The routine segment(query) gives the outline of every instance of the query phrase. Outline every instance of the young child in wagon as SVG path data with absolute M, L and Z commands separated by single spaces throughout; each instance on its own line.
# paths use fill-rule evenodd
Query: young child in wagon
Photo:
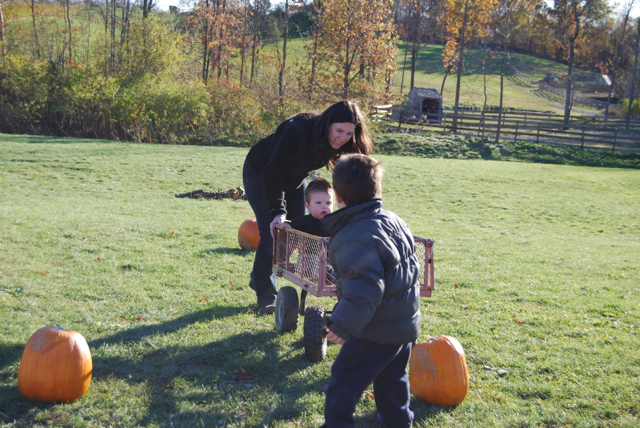
M 375 159 L 365 155 L 344 155 L 335 166 L 333 173 L 333 186 L 339 210 L 324 217 L 320 222 L 330 236 L 329 257 L 337 277 L 336 283 L 338 302 L 326 323 L 329 331 L 327 339 L 343 346 L 331 368 L 331 377 L 325 400 L 325 426 L 329 428 L 355 427 L 354 412 L 364 390 L 373 382 L 376 407 L 375 421 L 379 424 L 394 428 L 406 428 L 412 424 L 414 415 L 410 407 L 410 395 L 407 368 L 413 344 L 418 337 L 421 325 L 419 283 L 419 263 L 415 254 L 415 244 L 409 228 L 398 216 L 382 208 L 381 187 L 383 168 Z
M 321 225 L 320 220 L 328 214 L 332 213 L 334 204 L 333 191 L 331 184 L 324 178 L 318 177 L 307 184 L 305 192 L 305 205 L 309 213 L 307 215 L 294 218 L 290 222 L 283 224 L 283 227 L 295 229 L 312 235 L 324 237 L 329 236 Z
M 325 178 L 319 177 L 308 183 L 305 193 L 305 205 L 309 214 L 292 219 L 291 221 L 283 224 L 283 227 L 298 230 L 316 236 L 325 237 L 329 236 L 324 229 L 320 221 L 325 216 L 333 212 L 334 202 L 334 193 L 331 185 Z M 335 281 L 335 272 L 328 263 L 326 267 L 327 271 L 326 282 L 332 285 Z M 318 257 L 311 254 L 311 257 Z

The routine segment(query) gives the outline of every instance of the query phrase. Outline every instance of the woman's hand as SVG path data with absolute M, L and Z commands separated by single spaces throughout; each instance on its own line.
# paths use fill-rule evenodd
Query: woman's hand
M 274 218 L 270 224 L 270 232 L 273 239 L 275 239 L 275 227 L 284 223 L 285 223 L 286 217 L 284 214 L 274 217 Z

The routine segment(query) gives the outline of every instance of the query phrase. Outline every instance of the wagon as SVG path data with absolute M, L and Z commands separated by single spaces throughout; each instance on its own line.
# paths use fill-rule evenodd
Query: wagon
M 328 248 L 330 244 L 330 238 L 314 236 L 294 229 L 277 227 L 275 233 L 272 272 L 301 288 L 300 299 L 296 288 L 292 286 L 284 286 L 279 289 L 276 302 L 275 316 L 276 330 L 281 334 L 296 331 L 298 324 L 298 315 L 304 315 L 304 346 L 306 358 L 313 363 L 325 359 L 327 342 L 324 321 L 325 314 L 332 313 L 317 305 L 305 307 L 305 299 L 308 293 L 318 297 L 327 296 L 337 298 L 334 272 L 328 260 Z M 416 255 L 420 261 L 420 297 L 429 297 L 434 287 L 433 240 L 413 236 L 416 246 Z

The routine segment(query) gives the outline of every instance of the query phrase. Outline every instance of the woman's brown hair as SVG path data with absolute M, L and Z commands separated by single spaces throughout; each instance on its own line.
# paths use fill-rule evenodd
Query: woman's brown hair
M 373 144 L 366 122 L 366 119 L 360 108 L 356 102 L 349 100 L 343 100 L 332 105 L 315 118 L 316 136 L 315 152 L 323 159 L 327 160 L 329 170 L 332 170 L 342 154 L 347 153 L 354 153 L 368 155 L 372 152 Z M 331 147 L 328 140 L 329 134 L 329 126 L 334 123 L 352 123 L 356 125 L 353 137 L 336 153 Z

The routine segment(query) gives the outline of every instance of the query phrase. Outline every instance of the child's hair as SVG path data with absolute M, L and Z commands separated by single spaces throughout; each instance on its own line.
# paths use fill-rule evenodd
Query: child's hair
M 380 162 L 369 156 L 360 154 L 350 154 L 342 156 L 333 171 L 333 186 L 335 191 L 347 206 L 349 206 L 363 201 L 381 196 L 382 192 L 381 183 L 384 170 Z
M 327 180 L 322 177 L 318 177 L 311 181 L 307 186 L 305 192 L 305 198 L 307 202 L 309 202 L 313 194 L 317 192 L 325 192 L 331 195 L 333 191 L 331 184 Z

